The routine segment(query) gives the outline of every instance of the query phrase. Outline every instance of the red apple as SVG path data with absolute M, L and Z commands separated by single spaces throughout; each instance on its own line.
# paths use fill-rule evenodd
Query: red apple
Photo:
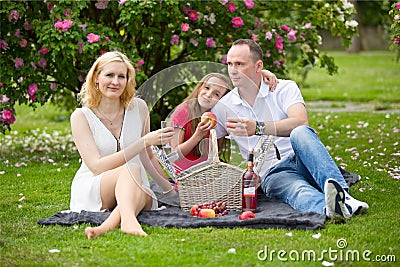
M 212 128 L 215 128 L 217 124 L 217 119 L 215 114 L 211 112 L 207 112 L 203 113 L 201 117 L 201 121 L 206 121 L 206 122 L 210 121 L 212 125 Z
M 215 211 L 212 209 L 201 209 L 198 214 L 198 217 L 201 218 L 215 218 Z
M 197 217 L 198 213 L 198 205 L 193 205 L 190 210 L 191 217 L 192 216 L 193 216 Z
M 243 220 L 254 219 L 256 218 L 255 214 L 251 211 L 246 211 L 242 212 L 239 216 L 239 220 Z

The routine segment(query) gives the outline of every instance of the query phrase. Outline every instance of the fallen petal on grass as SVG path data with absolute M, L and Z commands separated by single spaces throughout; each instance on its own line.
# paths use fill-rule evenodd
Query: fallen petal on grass
M 58 253 L 61 251 L 57 249 L 51 249 L 50 248 L 49 253 Z
M 228 250 L 228 254 L 236 254 L 236 249 L 235 248 L 231 248 Z
M 289 232 L 284 235 L 291 237 L 293 236 L 292 232 Z
M 321 233 L 317 233 L 317 234 L 312 235 L 313 238 L 318 239 L 321 237 Z

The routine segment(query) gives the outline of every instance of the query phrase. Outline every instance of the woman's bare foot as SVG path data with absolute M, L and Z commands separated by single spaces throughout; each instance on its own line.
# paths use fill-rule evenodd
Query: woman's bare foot
M 87 227 L 84 232 L 88 239 L 96 238 L 97 237 L 101 235 L 103 234 L 99 231 L 98 227 L 92 228 L 94 227 Z
M 123 233 L 142 236 L 147 236 L 147 233 L 144 232 L 141 226 L 137 220 L 134 220 L 133 222 L 125 224 L 121 223 L 121 230 Z

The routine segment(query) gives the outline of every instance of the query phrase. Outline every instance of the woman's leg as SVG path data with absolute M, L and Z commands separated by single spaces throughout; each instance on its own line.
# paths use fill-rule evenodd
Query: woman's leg
M 102 178 L 101 185 L 102 209 L 114 209 L 108 218 L 99 227 L 87 227 L 85 230 L 85 234 L 89 239 L 97 237 L 117 227 L 121 224 L 121 230 L 126 233 L 146 236 L 147 235 L 142 229 L 136 218 L 142 209 L 151 209 L 152 198 L 141 188 L 141 171 L 139 166 L 135 164 L 131 165 L 125 165 L 105 173 Z
M 121 218 L 119 210 L 119 209 L 118 205 L 111 213 L 110 215 L 100 226 L 96 227 L 87 227 L 85 230 L 85 235 L 86 235 L 88 239 L 95 238 L 101 235 L 110 230 L 114 229 L 119 226 L 120 222 L 121 222 Z
M 121 231 L 125 233 L 146 236 L 147 235 L 142 229 L 136 217 L 143 209 L 151 209 L 152 198 L 142 187 L 141 170 L 139 165 L 133 164 L 128 167 L 123 169 L 115 187 L 115 193 L 121 217 Z

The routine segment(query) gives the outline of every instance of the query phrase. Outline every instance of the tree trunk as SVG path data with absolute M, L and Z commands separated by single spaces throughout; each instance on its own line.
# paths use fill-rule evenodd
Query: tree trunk
M 359 24 L 358 25 L 358 30 L 359 36 L 353 36 L 351 46 L 346 50 L 350 53 L 358 53 L 362 51 L 363 50 L 362 41 L 363 34 L 362 26 L 360 23 L 360 17 L 359 15 L 361 11 L 358 4 L 356 0 L 350 0 L 350 1 L 354 6 L 356 10 L 356 14 L 354 18 Z

